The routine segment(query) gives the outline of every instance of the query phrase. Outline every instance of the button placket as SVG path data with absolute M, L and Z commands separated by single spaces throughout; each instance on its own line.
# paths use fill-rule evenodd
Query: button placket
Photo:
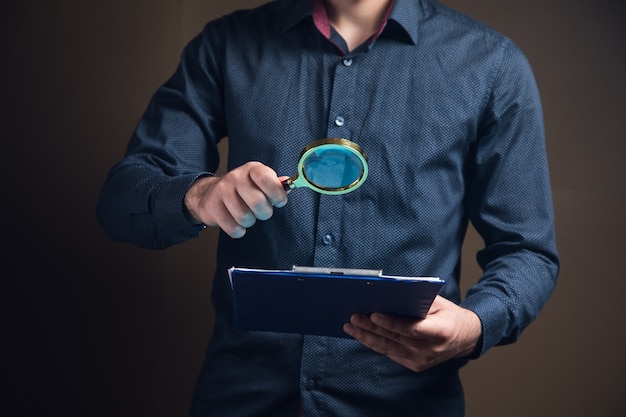
M 341 247 L 343 229 L 341 224 L 345 221 L 342 217 L 343 197 L 334 195 L 320 195 L 316 233 L 316 245 L 314 257 L 314 265 L 322 267 L 340 267 L 342 262 Z M 342 137 L 350 140 L 350 133 L 353 129 L 351 125 L 351 117 L 354 112 L 356 94 L 355 90 L 356 84 L 356 74 L 353 60 L 342 59 L 336 62 L 334 70 L 330 98 L 327 137 Z
M 344 137 L 348 139 L 349 134 L 345 131 L 350 128 L 350 117 L 353 111 L 355 97 L 356 75 L 353 58 L 345 58 L 337 62 L 335 66 L 329 113 L 331 117 L 328 126 L 327 137 Z

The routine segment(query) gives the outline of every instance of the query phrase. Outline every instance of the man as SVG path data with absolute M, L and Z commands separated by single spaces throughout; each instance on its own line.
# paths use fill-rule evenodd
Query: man
M 459 368 L 494 346 L 514 342 L 547 301 L 556 281 L 558 269 L 541 108 L 532 72 L 522 53 L 509 39 L 459 13 L 430 0 L 279 0 L 250 11 L 240 11 L 212 22 L 185 48 L 178 71 L 154 96 L 129 145 L 126 156 L 112 170 L 102 190 L 97 212 L 103 228 L 112 238 L 147 248 L 164 248 L 194 238 L 205 225 L 221 227 L 213 294 L 215 327 L 191 408 L 191 416 L 463 416 L 463 394 L 458 375 Z M 344 328 L 349 339 L 234 330 L 227 270 L 230 266 L 289 269 L 293 265 L 377 269 L 393 275 L 435 275 L 448 281 L 423 321 L 381 314 L 353 315 Z M 285 192 L 281 181 L 294 171 L 298 153 L 308 142 L 326 137 L 343 137 L 358 143 L 369 156 L 369 179 L 356 191 L 342 195 L 321 195 L 307 189 Z M 461 245 L 469 220 L 486 242 L 477 259 L 485 273 L 463 300 L 459 290 Z M 219 178 L 212 174 L 218 167 L 217 141 L 229 137 L 228 173 Z

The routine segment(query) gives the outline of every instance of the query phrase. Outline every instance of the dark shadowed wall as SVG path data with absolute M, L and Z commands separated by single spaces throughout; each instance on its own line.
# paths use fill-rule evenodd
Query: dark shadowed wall
M 0 73 L 3 83 L 1 100 L 2 177 L 2 255 L 0 303 L 2 357 L 0 363 L 0 416 L 184 416 L 212 325 L 209 291 L 214 262 L 215 230 L 205 232 L 201 239 L 165 251 L 151 252 L 108 241 L 97 227 L 94 211 L 98 190 L 110 166 L 122 155 L 128 138 L 154 90 L 173 72 L 183 45 L 200 30 L 205 21 L 237 8 L 260 4 L 262 0 L 234 1 L 167 0 L 47 1 L 4 2 L 0 8 Z M 558 287 L 543 313 L 516 345 L 497 348 L 463 370 L 469 417 L 584 416 L 626 416 L 623 378 L 626 371 L 624 325 L 626 202 L 626 136 L 623 130 L 626 106 L 625 6 L 618 0 L 448 0 L 448 4 L 486 22 L 515 40 L 525 51 L 533 67 L 543 98 L 560 249 L 563 265 Z M 469 286 L 480 275 L 473 258 L 481 241 L 471 232 L 465 248 L 464 285 Z

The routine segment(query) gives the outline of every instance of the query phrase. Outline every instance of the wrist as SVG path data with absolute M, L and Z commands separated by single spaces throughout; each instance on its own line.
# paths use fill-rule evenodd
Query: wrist
M 476 350 L 481 343 L 482 333 L 482 323 L 478 315 L 473 311 L 464 308 L 465 314 L 465 322 L 463 327 L 465 344 L 461 347 L 460 357 L 469 357 L 474 356 Z
M 218 178 L 212 175 L 205 175 L 197 178 L 188 189 L 185 195 L 183 203 L 183 210 L 187 218 L 191 223 L 200 228 L 200 230 L 206 228 L 206 223 L 203 219 L 201 214 L 204 210 L 204 197 L 207 193 L 208 190 Z

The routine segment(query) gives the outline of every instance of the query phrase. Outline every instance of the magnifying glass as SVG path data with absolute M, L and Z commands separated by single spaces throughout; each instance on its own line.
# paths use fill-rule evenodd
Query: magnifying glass
M 323 194 L 334 195 L 343 194 L 354 190 L 363 184 L 368 174 L 368 166 L 366 153 L 355 143 L 343 138 L 325 138 L 313 142 L 303 149 L 300 155 L 297 174 L 282 182 L 285 190 L 301 187 L 307 187 Z

